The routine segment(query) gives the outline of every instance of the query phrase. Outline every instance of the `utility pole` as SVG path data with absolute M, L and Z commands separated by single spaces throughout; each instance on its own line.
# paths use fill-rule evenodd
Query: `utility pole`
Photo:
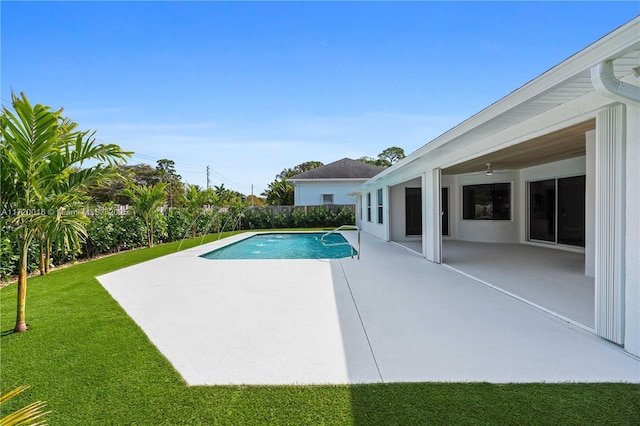
M 207 177 L 206 184 L 206 188 L 207 190 L 210 189 L 210 168 L 208 165 L 206 168 L 206 179 Z
M 254 200 L 253 187 L 253 183 L 251 186 L 251 205 L 253 208 L 254 204 Z

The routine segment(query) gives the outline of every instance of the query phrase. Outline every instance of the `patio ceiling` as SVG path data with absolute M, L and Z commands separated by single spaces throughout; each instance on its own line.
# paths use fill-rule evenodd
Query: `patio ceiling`
M 492 170 L 515 170 L 586 155 L 585 132 L 595 129 L 595 120 L 589 120 L 584 122 L 507 148 L 466 161 L 442 170 L 442 174 L 449 175 L 472 173 L 486 171 L 486 164 L 491 163 Z

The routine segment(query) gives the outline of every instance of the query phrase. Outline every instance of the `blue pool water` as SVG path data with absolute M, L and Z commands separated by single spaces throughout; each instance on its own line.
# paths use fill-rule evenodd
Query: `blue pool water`
M 331 259 L 348 257 L 352 256 L 352 249 L 343 236 L 336 233 L 327 235 L 324 239 L 326 244 L 342 244 L 334 246 L 324 246 L 320 240 L 324 232 L 316 233 L 275 233 L 259 234 L 199 256 L 208 259 Z M 358 254 L 353 248 L 353 255 Z

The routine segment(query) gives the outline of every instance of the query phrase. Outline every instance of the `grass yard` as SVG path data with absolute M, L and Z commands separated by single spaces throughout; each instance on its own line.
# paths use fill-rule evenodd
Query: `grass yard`
M 188 387 L 171 365 L 95 279 L 98 275 L 177 251 L 179 242 L 119 254 L 58 270 L 46 276 L 29 278 L 27 301 L 27 319 L 31 331 L 21 334 L 11 334 L 15 320 L 16 284 L 1 288 L 1 315 L 0 366 L 3 391 L 21 385 L 31 385 L 30 389 L 2 408 L 7 410 L 37 400 L 47 401 L 47 408 L 54 411 L 46 417 L 51 425 L 216 425 L 220 424 L 239 425 L 379 425 L 471 424 L 640 425 L 640 386 L 625 384 L 494 384 L 430 383 L 321 386 L 206 386 Z M 200 238 L 184 242 L 183 248 L 194 247 Z M 185 322 L 184 327 L 197 326 Z M 205 241 L 217 239 L 216 234 Z

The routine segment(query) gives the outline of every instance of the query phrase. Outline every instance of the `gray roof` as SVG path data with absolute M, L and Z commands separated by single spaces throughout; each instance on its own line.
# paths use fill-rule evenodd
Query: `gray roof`
M 368 179 L 376 175 L 386 169 L 386 167 L 377 166 L 354 160 L 347 158 L 342 159 L 312 170 L 300 174 L 288 179 L 291 180 L 334 179 Z

